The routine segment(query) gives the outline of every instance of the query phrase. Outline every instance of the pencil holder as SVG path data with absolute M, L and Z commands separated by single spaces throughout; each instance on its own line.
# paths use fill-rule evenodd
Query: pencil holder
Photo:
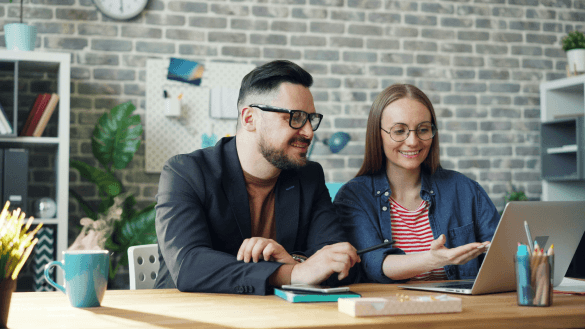
M 542 254 L 525 256 L 514 256 L 517 291 L 517 297 L 518 305 L 523 306 L 535 306 L 544 307 L 551 306 L 553 302 L 553 293 L 554 255 L 549 256 Z
M 181 100 L 178 98 L 166 98 L 165 101 L 165 107 L 164 112 L 165 116 L 170 117 L 179 117 L 181 114 Z

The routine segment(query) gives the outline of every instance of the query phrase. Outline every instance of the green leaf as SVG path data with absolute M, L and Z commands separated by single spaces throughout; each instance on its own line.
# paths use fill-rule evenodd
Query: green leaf
M 110 251 L 111 252 L 121 252 L 122 250 L 120 246 L 112 241 L 111 239 L 107 239 L 105 243 L 105 249 Z
M 97 185 L 99 190 L 109 196 L 116 196 L 120 193 L 122 189 L 122 185 L 114 175 L 110 173 L 93 167 L 81 161 L 70 159 L 70 167 L 76 169 L 80 172 L 81 176 L 85 178 L 91 182 Z
M 562 40 L 562 47 L 565 52 L 574 49 L 585 49 L 585 34 L 579 31 L 572 31 L 567 34 Z
M 127 258 L 124 257 L 128 248 L 135 245 L 152 244 L 157 243 L 157 239 L 155 227 L 155 202 L 138 213 L 132 218 L 122 223 L 119 227 L 115 229 L 115 237 L 113 237 L 111 246 L 117 248 L 111 251 L 122 252 L 120 263 L 124 265 L 127 264 Z
M 105 168 L 109 168 L 111 163 L 116 169 L 123 169 L 131 162 L 135 153 L 138 149 L 141 143 L 140 138 L 143 132 L 142 126 L 140 123 L 140 116 L 136 115 L 132 116 L 132 112 L 137 108 L 130 102 L 126 102 L 111 109 L 109 113 L 104 113 L 99 120 L 93 132 L 92 145 L 92 150 L 94 155 Z
M 106 214 L 107 213 L 109 208 L 114 204 L 114 198 L 115 196 L 108 195 L 104 197 L 103 196 L 100 203 L 98 207 L 98 213 Z
M 506 203 L 512 201 L 527 201 L 528 199 L 523 191 L 514 191 L 507 194 L 506 193 L 505 199 Z
M 86 215 L 90 218 L 94 220 L 98 219 L 98 214 L 94 211 L 88 203 L 84 200 L 82 196 L 72 189 L 69 189 L 70 194 L 76 199 Z
M 126 253 L 122 253 L 120 256 L 120 258 L 118 264 L 121 265 L 128 265 L 128 254 Z M 150 244 L 152 243 L 147 243 Z M 155 241 L 154 243 L 156 243 Z
M 108 276 L 109 280 L 114 280 L 117 272 L 118 266 L 114 264 L 113 258 L 110 258 L 109 261 L 109 272 Z
M 129 219 L 133 218 L 136 214 L 137 212 L 134 208 L 135 204 L 136 206 L 136 201 L 133 195 L 129 195 L 125 200 L 123 206 L 122 218 L 125 219 Z

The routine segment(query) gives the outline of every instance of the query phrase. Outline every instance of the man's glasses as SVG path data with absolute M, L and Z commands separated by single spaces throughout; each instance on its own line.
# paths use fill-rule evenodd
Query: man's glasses
M 435 126 L 430 122 L 423 122 L 418 125 L 416 130 L 410 130 L 406 124 L 399 123 L 394 125 L 389 131 L 384 130 L 386 129 L 381 128 L 385 133 L 389 134 L 392 139 L 397 142 L 401 142 L 407 139 L 411 131 L 415 131 L 417 137 L 421 140 L 427 140 L 432 139 L 435 135 L 437 130 Z
M 254 107 L 259 109 L 263 111 L 285 113 L 289 113 L 290 115 L 289 126 L 294 129 L 299 129 L 303 127 L 308 119 L 311 124 L 313 132 L 317 130 L 324 115 L 316 113 L 308 113 L 304 111 L 300 110 L 291 110 L 283 108 L 265 105 L 251 104 L 250 107 Z

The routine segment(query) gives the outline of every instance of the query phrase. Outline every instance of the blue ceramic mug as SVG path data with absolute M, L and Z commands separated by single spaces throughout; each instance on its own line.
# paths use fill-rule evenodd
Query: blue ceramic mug
M 96 307 L 100 305 L 107 288 L 109 265 L 109 251 L 105 250 L 75 250 L 73 251 L 63 251 L 63 261 L 52 261 L 45 266 L 44 273 L 47 282 L 67 295 L 73 307 Z M 54 282 L 49 275 L 49 270 L 55 266 L 60 267 L 64 273 L 64 277 L 65 287 Z

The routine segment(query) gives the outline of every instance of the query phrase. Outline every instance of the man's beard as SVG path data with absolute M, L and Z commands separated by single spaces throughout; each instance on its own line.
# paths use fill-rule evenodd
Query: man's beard
M 285 154 L 284 150 L 280 150 L 273 147 L 269 146 L 265 139 L 261 136 L 259 145 L 261 153 L 265 159 L 278 169 L 283 170 L 294 170 L 299 169 L 307 164 L 306 152 L 299 155 L 301 156 L 298 160 L 292 159 Z M 301 137 L 293 138 L 288 142 L 289 145 L 295 142 L 298 142 L 310 144 L 311 140 Z

